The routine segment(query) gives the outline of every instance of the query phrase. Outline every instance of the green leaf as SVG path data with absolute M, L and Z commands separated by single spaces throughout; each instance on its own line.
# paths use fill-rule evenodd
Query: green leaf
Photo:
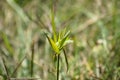
M 53 49 L 56 53 L 59 53 L 59 49 L 54 41 L 50 38 L 49 38 L 47 34 L 45 34 L 49 42 Z
M 67 39 L 66 40 L 63 45 L 64 46 L 70 43 L 73 43 L 73 40 Z
M 60 43 L 60 45 L 59 49 L 61 49 L 63 46 L 68 37 L 70 33 L 70 31 L 68 31 L 63 38 Z
M 51 12 L 52 24 L 52 28 L 54 40 L 56 43 L 57 39 L 56 29 L 54 17 L 54 12 L 52 8 Z
M 13 53 L 13 49 L 12 46 L 11 46 L 7 36 L 4 32 L 0 31 L 0 38 L 1 36 L 7 49 L 12 56 L 14 52 Z
M 28 17 L 20 6 L 13 0 L 6 0 L 9 5 L 14 9 L 22 20 L 26 23 L 30 22 L 29 18 Z M 21 0 L 21 1 L 22 1 L 23 0 Z
M 64 28 L 61 32 L 60 30 L 60 38 L 63 38 L 65 36 L 67 29 L 68 28 Z
M 67 56 L 64 48 L 63 51 L 64 55 L 67 68 L 67 72 L 68 71 L 69 67 Z

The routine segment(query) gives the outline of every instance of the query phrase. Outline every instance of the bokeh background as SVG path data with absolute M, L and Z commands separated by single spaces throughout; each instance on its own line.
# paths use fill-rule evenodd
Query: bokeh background
M 50 35 L 52 35 L 51 22 L 51 5 L 54 9 L 55 22 L 57 31 L 64 29 L 66 26 L 68 30 L 71 30 L 70 38 L 75 42 L 66 46 L 65 48 L 69 64 L 69 69 L 67 73 L 66 66 L 64 57 L 61 52 L 60 65 L 60 80 L 120 80 L 120 0 L 0 0 L 0 80 L 6 80 L 7 77 L 12 78 L 16 78 L 16 80 L 19 78 L 25 78 L 26 80 L 32 76 L 33 80 L 56 80 L 56 62 L 53 57 L 54 53 L 44 34 L 45 31 Z M 33 72 L 31 72 L 31 60 L 33 63 Z M 31 55 L 34 51 L 34 59 L 32 60 Z

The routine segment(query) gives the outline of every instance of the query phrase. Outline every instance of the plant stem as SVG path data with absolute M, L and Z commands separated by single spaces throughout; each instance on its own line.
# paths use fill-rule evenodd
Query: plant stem
M 67 56 L 64 48 L 63 47 L 63 51 L 64 55 L 67 68 L 67 72 L 68 71 L 69 67 Z
M 58 53 L 57 60 L 57 80 L 59 80 L 59 55 Z
M 31 52 L 32 50 L 31 57 L 31 77 L 33 77 L 33 71 L 34 63 L 33 65 L 34 57 L 34 41 L 31 46 Z

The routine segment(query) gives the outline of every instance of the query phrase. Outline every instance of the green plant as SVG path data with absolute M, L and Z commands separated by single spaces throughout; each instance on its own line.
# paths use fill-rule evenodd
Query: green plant
M 66 28 L 63 30 L 57 33 L 56 30 L 54 19 L 54 14 L 52 14 L 52 27 L 53 35 L 53 39 L 49 37 L 45 32 L 45 34 L 49 42 L 55 53 L 55 57 L 57 57 L 57 80 L 59 80 L 59 60 L 61 51 L 63 51 L 64 54 L 67 67 L 67 71 L 68 69 L 68 62 L 66 54 L 64 48 L 64 46 L 68 44 L 73 42 L 69 37 L 70 32 L 68 29 L 68 32 Z

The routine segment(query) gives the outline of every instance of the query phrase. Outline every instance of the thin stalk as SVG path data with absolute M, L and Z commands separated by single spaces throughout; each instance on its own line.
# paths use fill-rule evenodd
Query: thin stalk
M 10 76 L 9 75 L 7 66 L 6 66 L 4 58 L 0 57 L 2 58 L 3 66 L 5 70 L 7 78 L 7 80 L 10 80 Z
M 31 53 L 32 51 L 31 56 L 31 78 L 33 75 L 33 70 L 34 64 L 33 66 L 34 56 L 34 43 L 33 41 L 31 48 Z
M 57 80 L 59 80 L 59 59 L 60 55 L 58 53 L 57 60 Z
M 19 62 L 16 68 L 15 68 L 11 76 L 14 77 L 15 77 L 15 75 L 18 69 L 21 65 L 24 60 L 25 60 L 26 56 L 20 61 L 20 64 Z
M 68 71 L 69 67 L 67 56 L 64 48 L 63 47 L 63 51 L 64 55 L 67 68 L 67 72 Z

